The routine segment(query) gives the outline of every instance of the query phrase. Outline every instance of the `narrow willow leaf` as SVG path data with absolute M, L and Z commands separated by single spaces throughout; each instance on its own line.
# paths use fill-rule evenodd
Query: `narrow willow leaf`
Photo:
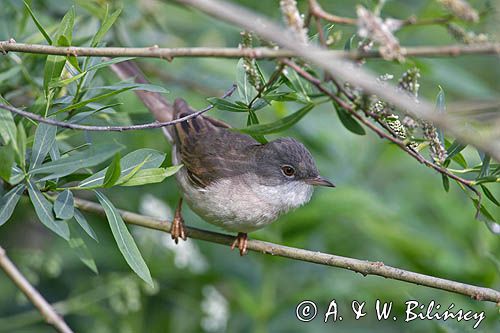
M 108 220 L 113 235 L 120 251 L 128 264 L 137 275 L 151 286 L 153 286 L 153 282 L 149 270 L 136 245 L 134 240 L 128 230 L 118 211 L 105 195 L 95 190 L 96 195 L 104 210 Z
M 14 185 L 18 184 L 19 183 L 23 180 L 24 180 L 25 176 L 24 172 L 18 167 L 13 165 L 11 173 L 11 177 L 8 182 L 9 184 Z
M 220 98 L 215 97 L 207 98 L 207 100 L 219 110 L 223 111 L 236 112 L 248 112 L 248 107 L 244 106 L 240 106 L 236 104 Z
M 51 81 L 49 84 L 49 89 L 63 87 L 79 79 L 86 74 L 86 72 L 82 72 L 67 79 L 61 80 Z
M 485 154 L 482 159 L 482 165 L 478 178 L 483 178 L 488 176 L 489 174 L 491 157 L 489 155 Z
M 449 147 L 447 150 L 448 159 L 449 158 L 453 158 L 456 154 L 460 153 L 463 149 L 467 147 L 467 145 L 465 144 L 460 143 L 459 141 L 455 140 Z
M 248 112 L 247 126 L 256 125 L 260 124 L 259 123 L 259 121 L 257 115 L 254 110 L 250 109 Z M 263 144 L 267 143 L 267 139 L 262 135 L 258 134 L 253 134 L 252 137 L 256 140 L 262 144 Z
M 164 168 L 158 168 L 144 169 L 140 170 L 132 177 L 127 181 L 123 183 L 119 183 L 120 186 L 136 186 L 148 184 L 162 182 L 166 178 L 176 173 L 183 165 L 177 165 L 172 167 Z
M 26 162 L 26 152 L 27 140 L 25 131 L 22 122 L 19 122 L 17 128 L 17 158 L 17 162 L 21 167 L 24 171 L 25 170 Z
M 0 135 L 5 145 L 6 145 L 12 141 L 17 152 L 17 132 L 13 117 L 10 111 L 4 109 L 0 109 Z M 0 103 L 7 105 L 11 104 L 3 98 L 0 94 Z
M 91 47 L 96 47 L 101 41 L 107 32 L 112 26 L 120 14 L 122 10 L 123 9 L 119 8 L 110 15 L 108 17 L 108 7 L 106 7 L 106 12 L 102 23 L 96 34 L 94 36 L 91 42 Z
M 43 86 L 46 96 L 50 95 L 49 94 L 49 86 L 52 81 L 58 80 L 63 70 L 66 59 L 64 56 L 52 55 L 48 55 L 45 65 L 44 72 L 44 77 Z
M 443 186 L 446 192 L 449 192 L 450 185 L 449 183 L 449 179 L 446 175 L 442 174 L 442 180 Z
M 133 88 L 131 87 L 126 87 L 121 89 L 107 93 L 102 94 L 83 101 L 70 105 L 59 110 L 53 113 L 57 114 L 76 109 L 80 108 L 90 103 L 98 101 L 102 99 L 116 95 L 129 90 Z
M 54 212 L 57 218 L 65 220 L 71 219 L 74 214 L 74 200 L 72 192 L 69 190 L 65 190 L 59 194 L 56 199 L 54 203 Z
M 41 164 L 51 149 L 53 144 L 54 144 L 57 131 L 57 127 L 43 123 L 40 123 L 37 128 L 35 132 L 30 164 L 30 170 L 34 169 Z
M 80 260 L 90 269 L 95 273 L 98 274 L 97 267 L 90 251 L 85 243 L 80 231 L 73 223 L 69 223 L 71 236 L 68 242 L 70 247 L 75 253 Z
M 52 41 L 48 34 L 42 26 L 36 17 L 28 4 L 24 0 L 24 4 L 34 22 L 36 26 L 40 32 L 44 37 L 50 46 L 51 44 L 52 46 Z
M 130 175 L 133 171 L 137 172 L 141 168 L 155 168 L 160 166 L 165 159 L 165 154 L 156 150 L 150 149 L 139 149 L 128 154 L 120 160 L 121 170 L 121 175 L 119 181 L 123 182 L 125 176 Z M 82 181 L 78 186 L 82 188 L 97 187 L 102 186 L 105 174 L 107 171 L 107 167 Z
M 465 159 L 461 153 L 456 153 L 452 158 L 452 160 L 459 164 L 460 166 L 464 168 L 464 169 L 468 167 L 468 165 Z
M 37 214 L 41 222 L 47 227 L 63 238 L 67 240 L 69 239 L 69 229 L 66 221 L 55 220 L 52 211 L 52 205 L 43 195 L 31 179 L 28 183 L 28 190 L 29 196 Z
M 476 199 L 472 198 L 473 201 L 476 208 L 477 209 L 479 207 L 479 211 L 477 215 L 477 219 L 487 223 L 496 223 L 496 221 L 495 219 L 487 209 L 484 205 L 480 204 L 482 205 L 479 206 L 479 201 Z
M 249 134 L 261 134 L 261 135 L 274 133 L 286 130 L 292 126 L 305 116 L 307 113 L 313 109 L 315 105 L 312 102 L 292 114 L 285 117 L 274 122 L 266 124 L 254 125 L 241 129 L 239 131 Z
M 289 87 L 295 91 L 298 92 L 301 97 L 307 101 L 309 101 L 310 100 L 309 95 L 312 91 L 311 85 L 306 81 L 299 76 L 296 71 L 292 70 L 288 71 L 288 70 L 283 72 L 284 76 L 285 76 L 289 83 Z
M 55 174 L 58 176 L 69 174 L 81 168 L 90 167 L 94 166 L 107 160 L 123 148 L 123 146 L 116 144 L 97 144 L 92 146 L 88 149 L 60 159 L 43 164 L 38 167 L 31 170 L 29 174 L 35 174 L 46 173 Z
M 120 161 L 120 157 L 119 153 L 117 153 L 114 158 L 112 162 L 106 171 L 103 183 L 103 187 L 107 188 L 108 187 L 112 187 L 117 181 L 120 177 L 121 173 Z
M 347 39 L 345 44 L 344 45 L 344 51 L 348 51 L 347 52 L 351 51 L 352 47 L 352 45 L 353 41 L 356 36 L 356 34 L 354 34 L 348 39 Z
M 340 120 L 344 127 L 353 133 L 359 135 L 365 135 L 366 133 L 364 129 L 352 115 L 347 111 L 339 106 L 334 105 L 335 109 Z
M 262 97 L 267 100 L 280 101 L 295 101 L 300 98 L 299 97 L 295 92 L 273 92 L 266 94 Z
M 436 98 L 436 109 L 438 113 L 442 113 L 446 112 L 445 96 L 444 91 L 440 85 L 439 87 L 439 91 Z M 444 135 L 443 130 L 438 128 L 437 130 L 439 139 L 442 145 L 444 145 L 445 140 L 444 139 Z
M 15 158 L 14 151 L 11 144 L 7 146 L 0 146 L 0 178 L 1 178 L 8 182 L 10 179 L 12 171 L 12 168 L 14 164 L 14 156 Z
M 257 94 L 257 90 L 250 83 L 248 79 L 246 71 L 244 67 L 244 60 L 242 57 L 238 62 L 236 70 L 236 76 L 237 88 L 239 96 L 247 106 L 251 101 Z
M 120 90 L 124 88 L 128 88 L 132 90 L 139 90 L 152 92 L 163 93 L 168 93 L 168 90 L 167 90 L 163 87 L 157 85 L 146 83 L 137 83 L 133 82 L 135 83 L 121 83 L 114 85 L 104 86 L 100 86 L 88 88 L 88 90 L 114 90 L 112 91 Z
M 486 186 L 481 184 L 482 185 L 480 185 L 484 193 L 489 200 L 495 204 L 495 205 L 500 206 L 500 203 L 494 196 Z
M 96 233 L 88 223 L 84 215 L 76 208 L 74 208 L 74 217 L 77 222 L 84 231 L 93 239 L 98 243 L 98 239 Z
M 0 200 L 0 226 L 9 220 L 22 194 L 26 188 L 25 184 L 20 184 L 13 188 L 3 196 Z
M 110 60 L 104 61 L 97 64 L 89 67 L 87 70 L 87 72 L 95 71 L 101 68 L 102 68 L 118 63 L 135 59 L 135 57 L 127 57 L 123 58 L 114 58 Z

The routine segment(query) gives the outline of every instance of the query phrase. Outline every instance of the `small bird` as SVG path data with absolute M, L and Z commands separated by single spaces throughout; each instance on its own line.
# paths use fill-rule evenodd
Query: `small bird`
M 248 233 L 259 229 L 276 220 L 281 215 L 310 201 L 314 186 L 335 187 L 333 183 L 320 176 L 315 161 L 305 146 L 292 138 L 281 138 L 264 144 L 260 143 L 248 135 L 232 130 L 228 124 L 210 117 L 200 115 L 172 126 L 162 128 L 166 137 L 172 144 L 173 164 L 184 164 L 176 174 L 177 181 L 184 197 L 191 209 L 203 219 L 228 231 L 238 233 L 231 247 L 238 247 L 241 256 L 247 252 Z M 167 122 L 187 116 L 194 112 L 183 99 L 176 99 L 172 106 L 161 94 L 156 92 L 137 90 L 135 92 L 158 121 Z M 112 70 L 122 79 L 133 78 L 136 83 L 149 83 L 135 63 L 128 61 L 111 65 Z M 177 244 L 180 239 L 187 240 L 181 213 L 182 197 L 176 209 L 170 233 Z
M 320 176 L 315 161 L 305 146 L 292 138 L 280 138 L 265 144 L 260 143 L 250 136 L 233 130 L 224 122 L 205 116 L 198 116 L 177 124 L 169 130 L 173 143 L 173 164 L 184 164 L 176 175 L 177 181 L 187 203 L 194 212 L 206 221 L 231 232 L 238 232 L 237 236 L 231 247 L 233 249 L 237 246 L 242 256 L 247 252 L 247 233 L 260 229 L 274 221 L 281 215 L 308 202 L 313 192 L 313 186 L 335 187 L 333 183 Z M 171 232 L 173 238 L 177 243 L 179 238 L 186 240 L 181 212 L 182 201 L 180 200 L 175 215 Z M 173 106 L 173 119 L 185 117 L 195 112 L 183 99 L 176 99 Z

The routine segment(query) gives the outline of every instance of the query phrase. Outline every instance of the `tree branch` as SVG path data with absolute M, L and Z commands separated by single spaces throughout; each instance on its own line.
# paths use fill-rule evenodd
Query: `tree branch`
M 470 285 L 454 281 L 417 273 L 385 265 L 380 262 L 373 262 L 296 248 L 281 245 L 257 240 L 248 240 L 248 249 L 253 251 L 312 263 L 341 268 L 366 275 L 377 275 L 387 278 L 443 290 L 468 296 L 476 300 L 496 302 L 500 303 L 500 292 L 493 289 Z M 119 210 L 124 222 L 169 233 L 171 226 L 171 222 L 153 218 L 127 211 Z M 186 227 L 188 237 L 230 246 L 234 240 L 234 236 L 208 231 L 190 227 Z M 75 206 L 82 210 L 105 216 L 104 210 L 99 204 L 75 197 Z
M 308 73 L 295 63 L 292 60 L 284 59 L 280 61 L 294 70 L 302 77 L 313 84 L 315 86 L 322 92 L 328 96 L 346 110 L 353 116 L 374 132 L 381 138 L 389 140 L 418 161 L 419 162 L 451 178 L 465 186 L 475 193 L 481 199 L 481 193 L 472 185 L 474 185 L 473 181 L 467 180 L 452 173 L 445 168 L 442 167 L 425 159 L 421 154 L 409 147 L 401 140 L 386 133 L 358 113 L 347 103 L 327 89 L 323 86 L 321 81 Z
M 204 113 L 212 109 L 215 106 L 210 105 L 203 109 L 184 117 L 165 122 L 156 122 L 138 125 L 118 126 L 100 126 L 82 125 L 60 121 L 50 118 L 46 118 L 40 115 L 21 110 L 8 105 L 2 104 L 0 102 L 0 108 L 33 120 L 43 123 L 69 129 L 91 131 L 120 131 L 118 132 L 133 130 L 154 129 L 174 125 L 199 116 Z M 233 86 L 220 97 L 225 98 L 231 95 L 236 89 L 236 85 L 231 85 Z
M 349 25 L 357 25 L 357 18 L 353 18 L 345 17 L 334 15 L 324 10 L 319 4 L 316 0 L 309 0 L 309 11 L 312 16 L 323 19 L 332 23 L 338 24 Z M 443 16 L 443 17 L 423 19 L 418 19 L 413 16 L 410 17 L 401 21 L 401 26 L 418 26 L 425 25 L 444 24 L 449 22 L 453 19 L 453 15 Z
M 276 43 L 283 48 L 294 51 L 296 55 L 325 70 L 333 77 L 341 79 L 365 90 L 396 106 L 402 111 L 414 117 L 426 120 L 443 130 L 448 132 L 460 141 L 468 143 L 491 156 L 495 160 L 500 161 L 500 148 L 494 139 L 486 136 L 479 136 L 474 129 L 448 114 L 435 112 L 433 104 L 423 99 L 417 103 L 414 99 L 400 92 L 395 86 L 390 84 L 380 85 L 373 74 L 340 57 L 327 57 L 325 51 L 309 43 L 305 48 L 301 43 L 297 43 L 293 35 L 289 34 L 279 25 L 265 17 L 233 3 L 211 0 L 176 0 L 177 2 L 190 5 L 212 16 L 234 24 L 244 29 L 255 32 L 263 38 Z
M 290 57 L 299 55 L 292 50 L 261 47 L 255 48 L 212 48 L 204 47 L 182 48 L 160 48 L 156 46 L 141 48 L 113 47 L 79 47 L 73 46 L 65 47 L 37 44 L 26 44 L 7 41 L 0 41 L 0 53 L 14 52 L 68 56 L 115 57 L 145 57 L 165 59 L 171 61 L 177 57 L 202 57 L 235 58 L 245 57 L 256 59 Z M 444 57 L 475 54 L 496 55 L 500 54 L 500 43 L 485 43 L 481 44 L 436 46 L 402 47 L 402 55 L 409 57 Z M 356 50 L 351 51 L 329 50 L 323 50 L 324 57 L 342 57 L 347 59 L 356 60 L 363 58 L 382 58 L 379 50 L 371 50 L 367 52 Z
M 71 333 L 73 332 L 63 319 L 43 297 L 29 282 L 17 268 L 14 264 L 8 257 L 4 249 L 0 245 L 0 268 L 4 270 L 6 274 L 23 293 L 38 310 L 48 324 L 52 325 L 58 332 L 67 333 Z

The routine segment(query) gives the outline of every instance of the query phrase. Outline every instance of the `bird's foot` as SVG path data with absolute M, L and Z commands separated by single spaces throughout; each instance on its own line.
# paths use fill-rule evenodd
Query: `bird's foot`
M 187 240 L 186 232 L 184 226 L 184 221 L 181 214 L 182 200 L 182 198 L 181 198 L 176 209 L 173 220 L 170 233 L 172 238 L 175 242 L 177 245 L 179 241 L 179 238 L 183 240 Z
M 239 250 L 240 254 L 240 256 L 243 256 L 248 253 L 247 252 L 248 238 L 247 233 L 238 233 L 238 234 L 235 239 L 231 246 L 231 250 L 235 250 L 233 249 L 237 246 Z

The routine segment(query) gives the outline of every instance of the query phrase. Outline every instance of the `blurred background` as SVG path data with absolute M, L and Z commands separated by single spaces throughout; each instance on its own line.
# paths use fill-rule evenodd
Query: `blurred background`
M 133 226 L 129 227 L 153 276 L 155 288 L 149 287 L 133 274 L 118 250 L 105 219 L 86 214 L 99 239 L 99 243 L 87 242 L 99 270 L 98 276 L 82 264 L 65 242 L 40 224 L 28 199 L 22 198 L 11 220 L 0 228 L 0 244 L 38 290 L 64 314 L 68 324 L 78 332 L 327 332 L 333 329 L 356 332 L 445 332 L 500 331 L 499 309 L 492 303 L 474 301 L 464 296 L 374 276 L 364 276 L 348 271 L 254 253 L 241 257 L 224 246 L 193 240 L 175 246 L 168 234 Z M 305 143 L 316 159 L 321 173 L 338 185 L 336 189 L 317 189 L 309 204 L 281 218 L 269 227 L 251 234 L 252 238 L 355 258 L 376 261 L 408 270 L 495 289 L 500 287 L 500 241 L 483 223 L 474 219 L 475 209 L 463 191 L 453 182 L 448 193 L 444 191 L 439 174 L 421 165 L 397 148 L 370 133 L 365 136 L 354 135 L 341 125 L 331 104 L 322 104 L 292 128 L 269 138 L 291 136 Z M 75 5 L 77 18 L 73 45 L 86 45 L 99 26 L 98 15 L 107 2 L 113 9 L 123 5 L 123 12 L 105 39 L 108 46 L 213 47 L 236 47 L 240 41 L 239 29 L 168 1 L 151 0 L 93 1 L 32 0 L 30 4 L 42 24 L 49 29 L 57 25 L 70 6 Z M 416 65 L 421 71 L 421 96 L 434 102 L 440 84 L 446 95 L 447 103 L 476 102 L 498 102 L 500 69 L 499 57 L 478 55 L 453 58 L 413 58 L 403 65 L 370 59 L 365 65 L 378 74 L 394 74 L 393 84 L 407 68 Z M 208 97 L 219 96 L 235 82 L 237 59 L 178 58 L 171 62 L 155 59 L 137 60 L 151 81 L 168 89 L 167 100 L 181 97 L 197 108 L 206 107 Z M 160 184 L 107 190 L 116 207 L 159 217 L 170 217 L 179 197 L 174 178 Z M 39 314 L 5 275 L 0 273 L 0 332 L 51 332 Z M 28 106 L 33 102 L 29 86 L 21 73 L 6 79 L 1 75 L 21 62 L 36 85 L 42 81 L 44 56 L 13 53 L 0 57 L 0 94 L 17 106 Z M 477 330 L 472 330 L 473 322 L 416 321 L 404 323 L 405 301 L 413 299 L 425 304 L 434 300 L 444 308 L 454 302 L 456 308 L 485 312 L 486 317 Z M 0 40 L 13 38 L 19 42 L 46 43 L 18 0 L 0 0 Z M 170 147 L 159 130 L 118 133 L 90 133 L 93 141 L 115 140 L 125 145 L 127 152 L 146 147 L 170 153 Z M 396 34 L 404 46 L 453 44 L 457 42 L 443 26 L 416 26 L 403 29 Z M 413 14 L 422 19 L 441 16 L 446 13 L 437 1 L 387 1 L 381 15 L 405 19 Z M 132 92 L 127 92 L 112 99 L 121 103 L 108 121 L 118 124 L 150 122 L 152 117 Z M 295 319 L 295 306 L 305 299 L 316 301 L 320 314 L 325 313 L 331 300 L 335 299 L 344 318 L 342 322 L 324 324 L 322 317 L 305 324 Z M 479 12 L 486 9 L 488 13 L 479 24 L 461 26 L 476 33 L 487 33 L 492 40 L 498 37 L 498 1 L 469 1 Z M 373 1 L 319 1 L 326 10 L 342 16 L 355 17 L 355 2 L 373 6 Z M 299 108 L 295 103 L 277 102 L 259 112 L 262 123 L 271 121 Z M 236 1 L 281 22 L 279 1 Z M 392 303 L 398 320 L 377 321 L 373 313 L 376 299 Z M 245 127 L 246 115 L 213 110 L 209 114 L 239 127 Z M 334 48 L 341 49 L 355 31 L 355 26 L 333 26 L 340 38 Z M 366 301 L 367 316 L 356 322 L 349 308 L 352 300 Z M 188 225 L 210 230 L 218 230 L 200 219 L 186 207 L 184 217 Z M 94 77 L 105 85 L 119 81 L 107 68 Z M 471 165 L 481 162 L 476 151 L 467 149 L 463 152 Z M 274 69 L 274 62 L 258 61 L 267 74 Z M 500 217 L 499 208 L 484 202 L 497 221 Z M 500 193 L 498 185 L 489 189 L 498 197 Z M 303 12 L 308 1 L 298 1 Z M 83 191 L 79 196 L 96 199 Z

